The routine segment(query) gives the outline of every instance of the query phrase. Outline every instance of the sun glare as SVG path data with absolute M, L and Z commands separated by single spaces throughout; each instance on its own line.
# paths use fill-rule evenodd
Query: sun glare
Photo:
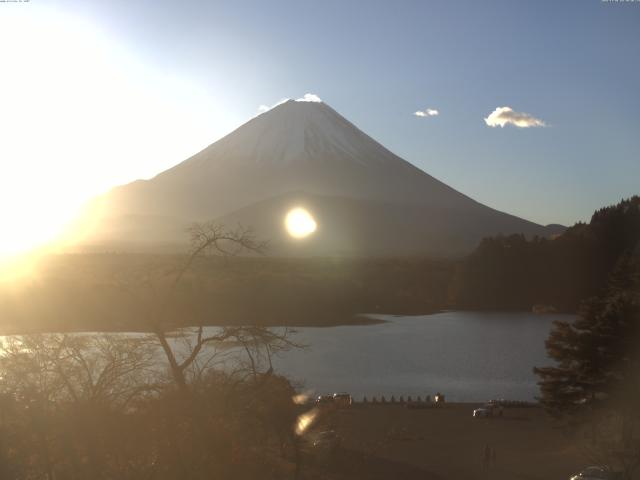
M 285 225 L 289 235 L 295 238 L 304 238 L 315 232 L 317 228 L 316 222 L 311 214 L 306 210 L 302 208 L 294 208 L 287 213 L 285 220 Z
M 4 8 L 0 20 L 0 55 L 3 73 L 0 94 L 0 160 L 0 213 L 3 223 L 3 234 L 0 240 L 0 258 L 12 256 L 48 244 L 66 232 L 66 226 L 77 216 L 85 202 L 117 185 L 141 178 L 147 178 L 185 158 L 211 141 L 212 126 L 218 127 L 218 118 L 225 118 L 226 111 L 209 92 L 185 78 L 170 74 L 146 64 L 91 20 L 35 4 L 25 8 Z

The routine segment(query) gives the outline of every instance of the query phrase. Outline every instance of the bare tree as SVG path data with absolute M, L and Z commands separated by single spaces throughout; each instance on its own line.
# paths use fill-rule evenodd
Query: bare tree
M 153 347 L 144 336 L 139 338 L 112 334 L 89 335 L 39 334 L 22 336 L 4 337 L 0 359 L 0 370 L 2 374 L 2 388 L 18 398 L 30 401 L 37 399 L 48 403 L 58 401 L 86 401 L 116 405 L 125 408 L 139 396 L 157 388 L 155 377 Z
M 122 444 L 121 431 L 113 425 L 113 420 L 123 418 L 135 402 L 157 391 L 153 365 L 155 347 L 142 338 L 134 338 L 120 335 L 44 334 L 4 338 L 0 358 L 0 390 L 3 400 L 3 410 L 13 410 L 11 415 L 2 417 L 1 429 L 13 432 L 12 452 L 19 451 L 27 459 L 20 462 L 29 469 L 28 478 L 41 476 L 50 480 L 67 477 L 100 478 L 111 462 L 115 445 Z M 106 418 L 111 418 L 111 422 L 104 423 Z M 17 443 L 16 437 L 23 439 Z
M 145 317 L 145 324 L 157 340 L 167 361 L 169 373 L 173 383 L 182 391 L 189 391 L 189 380 L 201 376 L 206 369 L 224 363 L 233 347 L 240 349 L 246 356 L 251 374 L 257 376 L 263 364 L 267 365 L 262 373 L 273 372 L 272 358 L 276 353 L 303 346 L 291 340 L 295 331 L 289 328 L 273 329 L 262 326 L 224 326 L 205 330 L 203 317 L 195 312 L 195 300 L 182 298 L 188 285 L 198 285 L 202 278 L 198 278 L 197 271 L 200 260 L 209 255 L 228 258 L 244 252 L 258 254 L 265 252 L 268 243 L 257 240 L 250 229 L 241 227 L 228 229 L 214 222 L 194 223 L 188 230 L 191 241 L 190 252 L 183 261 L 173 266 L 151 264 L 134 278 L 128 278 L 119 282 L 120 286 L 134 297 Z
M 187 370 L 194 365 L 198 356 L 207 346 L 227 340 L 233 335 L 227 328 L 223 328 L 214 334 L 205 335 L 202 321 L 194 321 L 196 330 L 193 341 L 189 342 L 189 350 L 186 356 L 179 358 L 174 348 L 169 342 L 168 333 L 175 329 L 175 323 L 165 317 L 169 309 L 169 303 L 174 300 L 179 285 L 198 259 L 210 253 L 227 257 L 246 251 L 257 253 L 263 252 L 267 243 L 256 240 L 250 229 L 239 227 L 234 230 L 228 230 L 214 222 L 194 223 L 188 230 L 191 238 L 191 251 L 185 262 L 173 272 L 174 277 L 162 302 L 162 306 L 157 317 L 150 319 L 152 331 L 156 337 L 167 359 L 172 377 L 176 385 L 182 390 L 188 390 Z
M 250 374 L 255 378 L 260 374 L 271 374 L 273 370 L 272 358 L 279 353 L 288 351 L 294 348 L 303 348 L 306 346 L 293 340 L 292 336 L 296 333 L 294 329 L 283 327 L 277 330 L 273 329 L 265 328 L 261 326 L 241 326 L 239 327 L 225 327 L 224 331 L 227 336 L 228 341 L 233 345 L 240 347 L 246 354 L 249 365 Z M 268 368 L 263 372 L 260 370 L 263 365 Z
M 122 276 L 108 287 L 121 296 L 123 291 L 130 297 L 121 311 L 127 317 L 140 315 L 149 334 L 58 334 L 6 337 L 0 355 L 0 475 L 17 465 L 15 478 L 58 480 L 62 478 L 87 479 L 187 478 L 224 477 L 253 464 L 228 460 L 232 454 L 256 460 L 256 445 L 272 454 L 283 453 L 296 439 L 292 435 L 296 412 L 292 399 L 294 391 L 287 379 L 273 374 L 272 356 L 300 345 L 292 340 L 293 329 L 248 325 L 205 328 L 207 321 L 192 293 L 208 280 L 202 273 L 210 264 L 201 258 L 208 254 L 229 257 L 244 251 L 263 252 L 265 244 L 254 239 L 249 230 L 240 228 L 229 231 L 214 223 L 198 224 L 191 228 L 192 250 L 173 265 L 174 256 L 160 259 L 146 257 L 126 259 L 127 271 L 117 267 Z M 158 356 L 168 362 L 168 372 L 158 367 Z M 11 437 L 10 449 L 1 441 Z

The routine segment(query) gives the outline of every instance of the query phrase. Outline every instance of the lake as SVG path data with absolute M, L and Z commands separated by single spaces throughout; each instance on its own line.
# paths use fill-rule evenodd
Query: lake
M 546 354 L 544 344 L 554 320 L 572 320 L 576 316 L 556 314 L 463 312 L 453 311 L 431 315 L 406 317 L 387 315 L 367 315 L 387 322 L 369 325 L 311 328 L 298 328 L 296 340 L 309 345 L 308 349 L 286 352 L 274 361 L 275 370 L 302 384 L 303 390 L 313 395 L 341 391 L 349 392 L 359 401 L 364 396 L 402 396 L 433 395 L 438 391 L 446 395 L 447 401 L 483 401 L 493 398 L 520 400 L 533 400 L 539 391 L 531 368 L 553 364 Z
M 434 395 L 438 391 L 444 394 L 449 401 L 479 402 L 494 398 L 517 400 L 534 400 L 538 390 L 532 367 L 553 364 L 546 354 L 544 344 L 554 320 L 574 320 L 574 315 L 550 314 L 451 311 L 437 314 L 418 316 L 366 315 L 371 318 L 385 321 L 373 324 L 327 327 L 299 327 L 293 339 L 309 347 L 283 353 L 273 360 L 275 371 L 290 378 L 301 391 L 314 395 L 342 391 L 349 392 L 359 401 L 366 395 L 370 400 L 373 396 L 398 397 Z M 180 356 L 187 356 L 189 351 L 184 348 L 184 340 L 170 339 Z M 166 358 L 158 348 L 159 367 L 166 368 Z M 219 327 L 206 327 L 207 333 L 217 333 Z M 135 336 L 147 336 L 123 331 L 120 335 Z

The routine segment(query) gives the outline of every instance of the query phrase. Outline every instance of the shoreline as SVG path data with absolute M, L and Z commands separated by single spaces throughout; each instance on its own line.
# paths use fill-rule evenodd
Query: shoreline
M 525 314 L 538 316 L 542 318 L 551 315 L 577 315 L 573 313 L 558 312 L 552 313 L 537 313 L 525 310 L 479 310 L 457 309 L 441 309 L 419 313 L 369 313 L 355 314 L 349 317 L 339 316 L 334 318 L 304 322 L 273 322 L 254 324 L 247 322 L 233 322 L 229 323 L 213 322 L 203 322 L 202 327 L 227 327 L 247 325 L 257 325 L 269 328 L 328 328 L 346 326 L 364 326 L 391 323 L 391 319 L 374 318 L 380 316 L 399 318 L 411 318 L 426 317 L 441 314 L 459 312 L 465 313 L 496 314 L 505 315 L 509 314 L 518 315 Z M 53 330 L 45 329 L 34 329 L 30 330 L 10 329 L 0 331 L 0 337 L 39 334 L 67 334 L 90 333 L 122 333 L 153 334 L 153 330 L 137 325 L 133 325 L 129 328 L 122 329 L 110 328 L 86 328 Z M 197 325 L 176 325 L 175 330 L 182 329 L 197 328 Z

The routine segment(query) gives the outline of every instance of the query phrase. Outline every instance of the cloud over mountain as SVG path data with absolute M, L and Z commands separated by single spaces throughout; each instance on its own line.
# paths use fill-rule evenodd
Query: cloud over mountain
M 510 124 L 519 128 L 540 127 L 544 127 L 546 126 L 545 122 L 527 113 L 514 111 L 511 107 L 506 106 L 504 107 L 497 107 L 489 116 L 484 119 L 485 123 L 490 127 L 504 126 Z
M 290 100 L 290 98 L 283 98 L 271 106 L 265 104 L 261 104 L 257 109 L 257 116 L 268 111 Z M 311 93 L 306 93 L 304 96 L 295 100 L 297 102 L 303 102 L 322 103 L 322 99 L 318 95 Z
M 320 97 L 315 94 L 311 93 L 307 93 L 302 97 L 295 100 L 298 102 L 308 102 L 321 103 L 322 101 Z

